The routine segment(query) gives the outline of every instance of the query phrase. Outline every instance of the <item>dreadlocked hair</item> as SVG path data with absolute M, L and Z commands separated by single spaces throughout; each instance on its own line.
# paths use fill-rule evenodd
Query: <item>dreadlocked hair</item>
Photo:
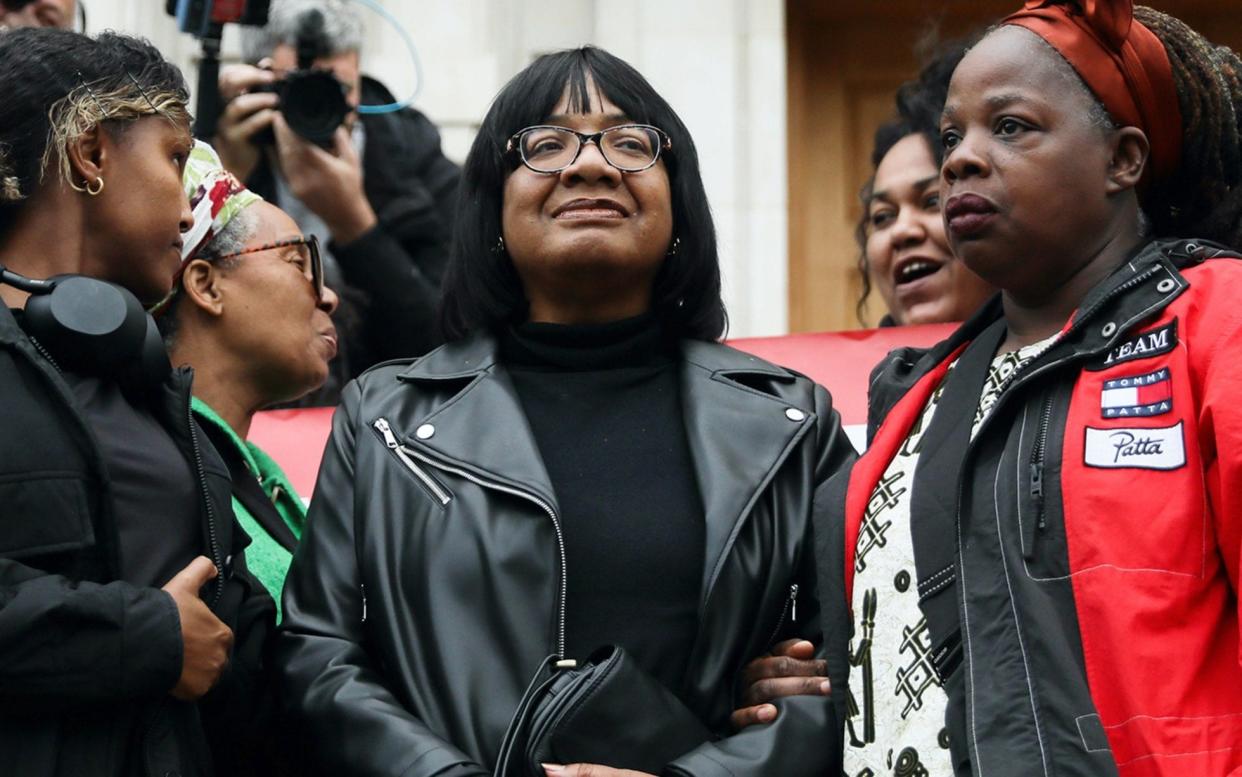
M 1183 131 L 1180 165 L 1169 179 L 1154 185 L 1141 195 L 1143 209 L 1157 237 L 1199 237 L 1242 249 L 1242 86 L 1242 59 L 1228 47 L 1214 45 L 1179 19 L 1144 6 L 1135 6 L 1134 16 L 1160 39 L 1168 54 L 1181 110 Z
M 96 126 L 117 134 L 144 116 L 159 115 L 189 131 L 188 93 L 182 74 L 147 41 L 107 31 L 95 38 L 60 29 L 23 28 L 0 33 L 0 71 L 6 74 L 0 85 L 0 234 L 5 233 L 29 198 L 52 177 L 80 189 L 80 184 L 73 181 L 67 148 Z

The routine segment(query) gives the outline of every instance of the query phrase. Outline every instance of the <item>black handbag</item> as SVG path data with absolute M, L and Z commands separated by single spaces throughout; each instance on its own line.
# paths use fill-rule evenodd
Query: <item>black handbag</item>
M 713 738 L 711 732 L 675 695 L 647 673 L 620 647 L 605 647 L 595 652 L 584 664 L 548 658 L 541 666 L 521 700 L 502 743 L 493 777 L 544 777 L 543 764 L 590 763 L 659 774 L 669 762 Z

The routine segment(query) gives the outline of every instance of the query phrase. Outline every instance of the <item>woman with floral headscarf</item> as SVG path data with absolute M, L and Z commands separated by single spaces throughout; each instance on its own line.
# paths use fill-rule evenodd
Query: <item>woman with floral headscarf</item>
M 174 364 L 192 366 L 195 371 L 193 410 L 230 470 L 233 483 L 233 510 L 253 542 L 247 549 L 247 563 L 254 574 L 278 603 L 284 578 L 304 525 L 306 507 L 276 462 L 246 438 L 254 414 L 263 407 L 296 399 L 323 384 L 336 349 L 337 337 L 330 316 L 338 301 L 335 293 L 325 285 L 317 241 L 303 237 L 289 215 L 248 190 L 223 167 L 211 147 L 199 141 L 188 161 L 183 183 L 195 212 L 195 225 L 187 235 L 185 263 L 159 321 Z

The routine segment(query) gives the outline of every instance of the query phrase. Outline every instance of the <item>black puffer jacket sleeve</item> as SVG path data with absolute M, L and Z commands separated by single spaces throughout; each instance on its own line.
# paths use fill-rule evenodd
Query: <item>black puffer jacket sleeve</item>
M 0 709 L 48 710 L 91 703 L 129 700 L 167 695 L 179 678 L 182 664 L 182 647 L 179 617 L 173 598 L 162 590 L 117 582 L 105 584 L 77 582 L 27 566 L 15 560 L 0 558 Z
M 471 761 L 464 753 L 433 733 L 409 711 L 385 684 L 384 672 L 374 661 L 365 644 L 362 582 L 358 570 L 354 525 L 354 468 L 359 392 L 357 383 L 350 383 L 334 416 L 332 433 L 321 466 L 307 526 L 287 577 L 283 597 L 284 618 L 275 648 L 282 695 L 291 729 L 299 732 L 308 759 L 321 773 L 397 777 L 435 777 Z

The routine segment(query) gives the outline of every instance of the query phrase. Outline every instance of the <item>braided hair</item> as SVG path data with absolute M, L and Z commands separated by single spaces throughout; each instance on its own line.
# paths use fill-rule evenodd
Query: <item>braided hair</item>
M 1143 6 L 1135 6 L 1134 16 L 1162 41 L 1170 61 L 1181 110 L 1183 130 L 1181 161 L 1173 176 L 1140 194 L 1143 209 L 1157 237 L 1202 237 L 1242 249 L 1242 59 L 1228 47 L 1215 45 L 1177 18 Z
M 0 33 L 0 105 L 0 236 L 8 230 L 29 199 L 48 181 L 59 179 L 74 187 L 67 155 L 68 145 L 98 125 L 113 133 L 121 132 L 140 117 L 157 114 L 189 130 L 188 93 L 181 73 L 148 41 L 106 32 L 94 38 L 61 29 L 23 28 Z

